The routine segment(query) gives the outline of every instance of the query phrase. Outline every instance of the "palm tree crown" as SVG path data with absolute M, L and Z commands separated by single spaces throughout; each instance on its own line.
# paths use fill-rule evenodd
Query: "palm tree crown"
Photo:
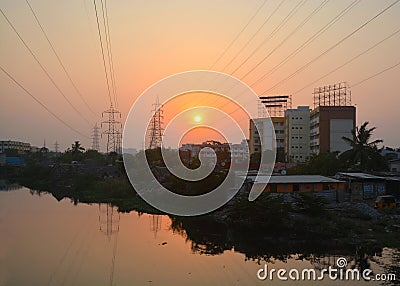
M 377 146 L 378 144 L 383 142 L 383 140 L 379 139 L 369 142 L 376 128 L 374 127 L 368 128 L 369 121 L 362 123 L 361 127 L 356 127 L 356 129 L 352 131 L 353 138 L 343 137 L 341 138 L 345 141 L 350 145 L 352 149 L 344 152 L 342 157 L 346 159 L 352 163 L 352 164 L 357 165 L 363 170 L 374 169 L 374 162 L 379 154 Z

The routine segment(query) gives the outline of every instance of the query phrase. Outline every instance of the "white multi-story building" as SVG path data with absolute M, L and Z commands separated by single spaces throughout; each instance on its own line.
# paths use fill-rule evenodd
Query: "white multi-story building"
M 0 153 L 3 153 L 5 150 L 10 149 L 16 150 L 20 153 L 30 152 L 31 151 L 31 147 L 29 143 L 22 142 L 18 141 L 7 140 L 5 141 L 0 141 Z
M 286 160 L 289 162 L 304 162 L 308 160 L 310 155 L 310 108 L 307 106 L 300 106 L 296 109 L 287 109 L 285 112 L 285 124 L 286 128 L 285 133 L 285 148 Z
M 272 150 L 277 146 L 277 142 L 275 141 L 275 137 L 273 124 L 271 118 L 257 118 L 253 119 L 250 119 L 250 127 L 249 134 L 250 132 L 249 140 L 249 144 L 250 154 L 259 153 L 263 152 L 267 150 Z M 263 144 L 260 143 L 263 142 Z
M 230 144 L 230 149 L 232 160 L 233 160 L 237 163 L 249 159 L 249 149 L 247 140 L 242 140 L 242 142 L 238 144 Z

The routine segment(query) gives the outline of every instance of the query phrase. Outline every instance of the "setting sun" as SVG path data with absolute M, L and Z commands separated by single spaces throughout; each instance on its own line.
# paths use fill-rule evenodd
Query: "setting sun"
M 196 123 L 199 123 L 201 120 L 201 118 L 198 114 L 197 117 L 196 115 L 194 119 Z

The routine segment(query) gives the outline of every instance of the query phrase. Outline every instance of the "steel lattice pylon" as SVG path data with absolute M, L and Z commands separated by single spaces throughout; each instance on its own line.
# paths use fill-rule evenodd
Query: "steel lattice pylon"
M 97 122 L 93 128 L 92 135 L 92 150 L 100 151 L 100 146 L 99 142 L 100 132 L 99 133 L 100 128 L 98 127 Z
M 121 114 L 118 110 L 114 108 L 112 104 L 111 104 L 110 108 L 102 113 L 102 117 L 106 116 L 109 119 L 106 121 L 102 121 L 101 125 L 103 128 L 103 124 L 107 125 L 107 129 L 101 133 L 107 135 L 107 147 L 106 149 L 107 153 L 111 152 L 115 152 L 119 154 L 121 154 L 122 149 L 121 148 L 121 139 L 122 131 L 121 133 L 122 126 L 121 122 L 116 118 L 121 119 Z
M 156 103 L 153 104 L 153 108 L 152 112 L 153 116 L 149 126 L 148 133 L 148 137 L 149 141 L 148 145 L 148 149 L 151 149 L 160 148 L 162 144 L 163 128 L 162 129 L 163 119 L 163 113 L 162 106 L 159 102 L 159 100 L 157 96 Z

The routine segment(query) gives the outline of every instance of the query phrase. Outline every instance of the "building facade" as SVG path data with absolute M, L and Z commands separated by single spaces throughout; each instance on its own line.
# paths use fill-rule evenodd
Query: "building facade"
M 310 155 L 310 108 L 307 106 L 300 106 L 296 109 L 287 109 L 285 112 L 285 150 L 286 162 L 305 162 L 309 159 Z
M 22 153 L 29 152 L 31 151 L 31 147 L 29 143 L 22 142 L 18 141 L 6 140 L 8 141 L 0 141 L 0 153 L 2 153 L 9 149 L 18 151 L 18 153 Z
M 197 156 L 200 160 L 204 160 L 206 163 L 211 165 L 217 163 L 217 158 L 216 153 L 221 153 L 225 152 L 228 154 L 230 151 L 230 143 L 222 143 L 214 140 L 210 140 L 204 142 L 200 144 L 182 144 L 179 150 L 181 153 L 181 157 L 187 160 L 191 160 L 191 158 L 196 158 Z
M 350 145 L 341 138 L 344 136 L 349 138 L 353 138 L 352 130 L 355 130 L 356 124 L 356 108 L 353 106 L 318 106 L 313 110 L 311 111 L 310 118 L 310 153 L 317 155 L 326 152 L 333 152 L 337 151 L 341 153 L 350 149 Z
M 278 146 L 276 139 L 275 128 L 276 125 L 279 131 L 279 139 L 284 139 L 284 118 L 272 120 L 272 118 L 256 118 L 254 119 L 250 119 L 249 138 L 249 146 L 250 154 L 259 153 L 263 152 L 267 150 L 273 150 L 273 148 L 277 148 Z M 282 143 L 281 141 L 279 146 L 283 147 L 284 147 L 283 141 Z M 263 144 L 260 143 L 263 142 Z
M 272 123 L 274 127 L 275 132 L 276 144 L 276 161 L 281 162 L 283 162 L 285 159 L 285 118 L 283 117 L 271 117 Z
M 244 161 L 249 159 L 250 155 L 249 154 L 248 141 L 246 140 L 242 140 L 242 142 L 238 144 L 230 144 L 230 151 L 232 159 L 233 160 L 237 163 Z

